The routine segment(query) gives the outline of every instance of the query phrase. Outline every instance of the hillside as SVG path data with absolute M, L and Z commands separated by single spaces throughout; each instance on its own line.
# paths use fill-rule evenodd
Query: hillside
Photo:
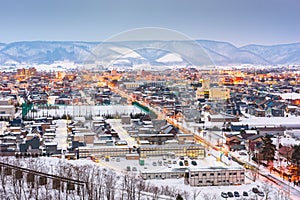
M 271 46 L 254 45 L 250 45 L 239 48 L 227 42 L 223 42 L 204 40 L 197 40 L 195 41 L 136 41 L 103 43 L 99 42 L 46 41 L 18 42 L 6 44 L 0 42 L 0 65 L 8 65 L 21 63 L 32 64 L 50 64 L 59 61 L 69 61 L 77 63 L 85 63 L 97 61 L 111 65 L 123 65 L 130 66 L 140 64 L 162 65 L 171 66 L 178 65 L 182 66 L 193 65 L 220 65 L 243 64 L 268 65 L 274 65 L 281 64 L 285 65 L 300 64 L 300 43 L 275 45 Z

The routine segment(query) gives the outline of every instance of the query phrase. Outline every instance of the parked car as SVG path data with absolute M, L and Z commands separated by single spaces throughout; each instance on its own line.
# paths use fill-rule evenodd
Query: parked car
M 256 194 L 260 191 L 255 187 L 253 189 L 252 187 L 252 192 Z
M 158 161 L 158 166 L 162 166 L 162 161 L 160 161 L 162 160 Z
M 133 166 L 132 171 L 137 171 L 137 169 L 138 168 L 134 167 Z
M 189 165 L 187 160 L 184 160 L 184 165 L 187 166 Z
M 228 196 L 226 192 L 222 192 L 221 195 L 221 197 L 226 198 L 228 198 Z
M 192 165 L 197 166 L 197 162 L 194 160 L 192 160 L 191 163 Z
M 246 197 L 248 196 L 248 192 L 244 191 L 243 192 L 243 196 Z
M 236 197 L 240 197 L 240 196 L 239 192 L 235 191 L 234 192 L 234 196 Z
M 173 161 L 173 164 L 177 164 L 177 161 Z
M 257 194 L 259 195 L 257 196 L 264 197 L 265 196 L 263 192 L 261 191 L 260 190 Z
M 227 192 L 228 197 L 230 198 L 234 197 L 233 193 L 231 192 Z
M 181 161 L 179 161 L 179 165 L 182 166 L 183 166 L 183 162 Z

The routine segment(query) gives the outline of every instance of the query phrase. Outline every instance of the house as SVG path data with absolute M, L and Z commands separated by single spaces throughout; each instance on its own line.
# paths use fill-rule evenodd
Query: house
M 45 141 L 44 146 L 45 144 L 46 153 L 49 154 L 55 154 L 57 151 L 57 143 L 55 142 L 48 142 L 46 143 Z
M 75 133 L 73 141 L 84 142 L 86 144 L 92 144 L 94 143 L 95 135 L 97 135 L 93 132 L 77 132 L 79 133 Z
M 225 135 L 226 139 L 226 143 L 229 147 L 231 150 L 232 146 L 236 145 L 240 145 L 242 141 L 242 139 L 240 135 L 238 134 L 227 134 Z
M 291 137 L 296 139 L 299 140 L 300 140 L 300 130 L 298 129 L 294 130 L 287 131 L 287 134 L 291 136 Z
M 254 151 L 262 145 L 262 139 L 264 136 L 265 135 L 257 134 L 252 136 L 251 136 L 247 138 L 247 144 L 248 150 L 253 152 Z
M 200 120 L 201 118 L 201 114 L 198 110 L 187 108 L 186 107 L 183 111 L 183 115 L 186 122 L 196 122 Z
M 14 118 L 15 112 L 15 106 L 13 105 L 12 98 L 1 98 L 0 101 L 0 121 L 1 119 L 4 120 L 12 120 Z
M 178 132 L 177 128 L 173 127 L 175 126 L 168 124 L 166 125 L 162 127 L 161 126 L 160 133 L 163 134 L 171 134 L 176 135 Z
M 295 113 L 296 111 L 299 107 L 298 106 L 294 106 L 290 105 L 286 107 L 286 112 L 289 113 Z
M 25 139 L 27 140 L 25 142 L 20 144 L 19 146 L 20 150 L 20 152 L 24 152 L 39 153 L 40 143 L 40 139 L 36 134 L 35 136 L 29 139 Z
M 272 135 L 283 136 L 286 129 L 287 128 L 281 127 L 257 127 L 257 132 L 262 135 Z
M 251 115 L 253 115 L 257 117 L 265 117 L 265 110 L 253 107 L 249 107 L 248 109 L 248 113 Z
M 131 117 L 126 115 L 122 115 L 124 116 L 121 116 L 121 123 L 124 124 L 131 124 Z
M 283 146 L 279 148 L 278 151 L 279 155 L 289 160 L 290 159 L 291 159 L 293 151 L 293 148 L 291 147 L 285 146 Z
M 231 151 L 235 151 L 246 150 L 246 146 L 243 144 L 238 144 L 236 145 L 232 145 L 230 148 Z
M 282 109 L 276 108 L 272 108 L 271 111 L 271 115 L 274 117 L 284 117 L 284 110 Z
M 231 123 L 231 131 L 235 131 L 248 130 L 249 128 L 248 124 L 244 125 L 243 123 L 242 125 L 238 124 Z
M 184 144 L 188 142 L 192 142 L 193 144 L 194 140 L 194 135 L 192 134 L 178 134 L 177 133 L 176 138 L 179 144 Z
M 20 118 L 17 118 L 13 119 L 13 120 L 9 122 L 10 127 L 21 127 L 21 126 L 23 122 L 24 121 Z
M 241 133 L 241 137 L 245 140 L 247 140 L 249 137 L 257 134 L 257 130 L 242 130 Z
M 160 144 L 160 145 L 165 143 L 165 142 L 169 140 L 173 140 L 174 139 L 174 135 L 172 134 L 138 134 L 137 140 L 138 142 L 141 141 L 145 141 L 143 140 L 149 141 L 150 144 Z

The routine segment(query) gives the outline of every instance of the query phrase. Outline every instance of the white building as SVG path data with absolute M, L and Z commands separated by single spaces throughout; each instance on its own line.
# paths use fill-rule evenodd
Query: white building
M 0 119 L 6 119 L 10 120 L 14 118 L 15 112 L 15 106 L 13 104 L 12 98 L 1 98 L 0 101 Z

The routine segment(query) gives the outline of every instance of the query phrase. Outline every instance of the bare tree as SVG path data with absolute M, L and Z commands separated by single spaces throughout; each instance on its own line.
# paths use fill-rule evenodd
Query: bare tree
M 137 194 L 137 199 L 140 200 L 141 198 L 141 192 L 145 190 L 146 185 L 144 180 L 140 177 L 136 182 Z
M 135 199 L 135 191 L 136 193 L 135 188 L 136 180 L 134 176 L 127 174 L 126 173 L 123 177 L 123 181 L 125 186 L 125 188 L 127 195 L 127 199 Z
M 156 200 L 158 199 L 159 195 L 159 188 L 155 186 L 152 187 L 153 191 L 153 199 Z
M 272 187 L 269 183 L 265 182 L 264 182 L 261 188 L 262 188 L 262 189 L 265 194 L 265 200 L 267 200 L 271 199 L 270 194 Z
M 192 196 L 193 200 L 196 200 L 199 195 L 201 194 L 201 190 L 195 189 L 193 189 L 192 192 Z
M 117 174 L 111 171 L 105 172 L 104 177 L 105 193 L 107 200 L 114 200 L 115 196 L 116 188 L 117 179 L 120 178 L 115 175 Z
M 97 184 L 94 185 L 95 189 L 94 190 L 94 195 L 96 199 L 100 199 L 104 198 L 104 192 L 103 188 L 104 188 L 103 184 L 104 180 L 103 174 L 103 170 L 99 169 L 101 168 L 96 168 L 98 169 L 95 169 L 94 174 L 94 180 Z
M 216 198 L 216 194 L 211 195 L 213 194 L 211 194 L 203 193 L 203 199 L 206 200 L 215 200 Z
M 123 180 L 120 186 L 121 187 L 121 191 L 120 198 L 122 200 L 124 200 L 126 193 L 125 195 L 126 191 L 126 184 L 124 178 L 124 177 L 123 175 L 122 180 Z
M 3 193 L 4 196 L 7 196 L 7 187 L 6 189 L 7 185 L 7 179 L 8 177 L 4 174 L 6 173 L 3 173 L 2 169 L 0 174 L 1 188 L 2 191 L 0 192 Z
M 182 194 L 182 196 L 185 197 L 183 198 L 187 200 L 191 198 L 189 198 L 190 196 L 190 195 L 188 191 L 183 191 Z
M 86 189 L 85 194 L 87 198 L 87 199 L 91 200 L 93 199 L 94 189 L 93 191 L 94 185 L 94 179 L 93 175 L 95 170 L 95 166 L 89 166 L 87 165 L 82 167 L 81 176 L 82 174 L 81 180 L 85 180 L 83 181 L 86 182 Z

